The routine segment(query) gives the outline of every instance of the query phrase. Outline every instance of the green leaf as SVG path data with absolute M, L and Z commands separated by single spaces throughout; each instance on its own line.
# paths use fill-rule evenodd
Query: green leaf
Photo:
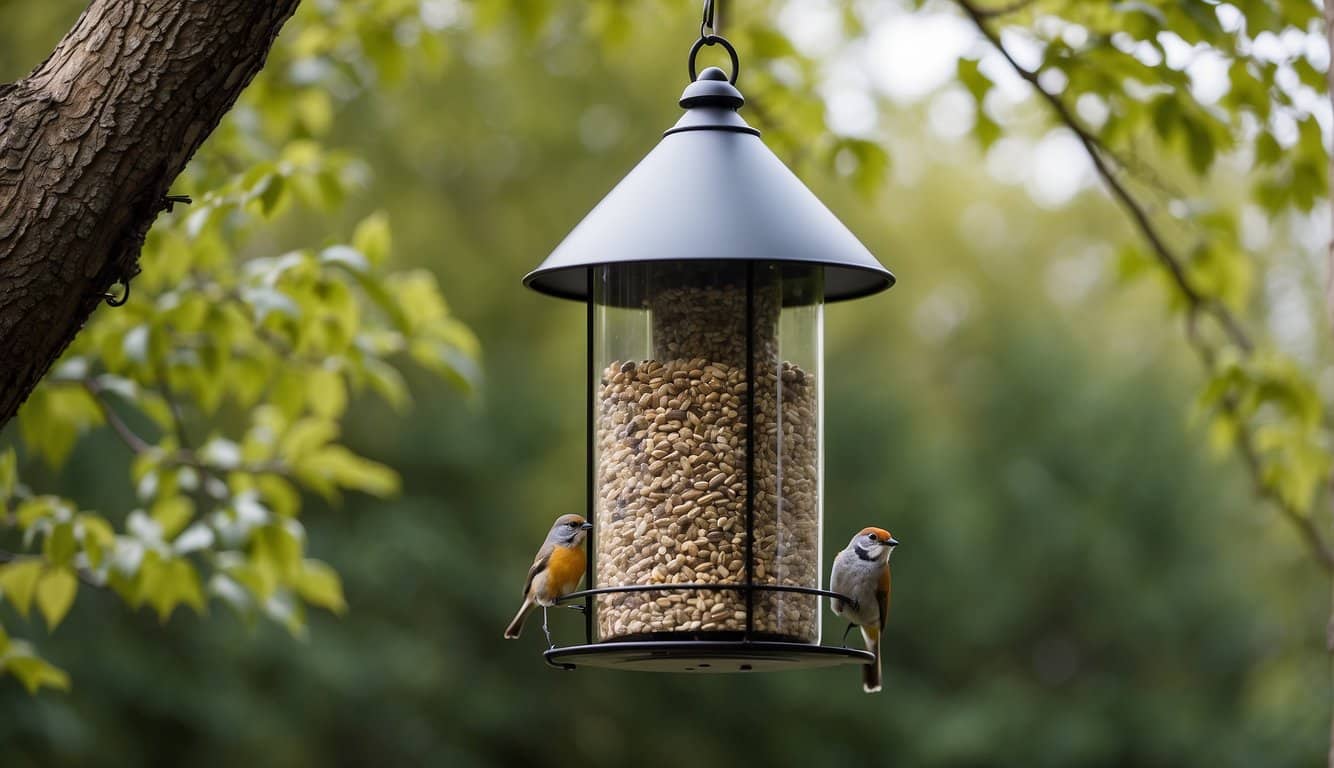
M 285 198 L 286 182 L 283 176 L 276 174 L 268 175 L 256 195 L 259 202 L 260 212 L 267 217 L 272 217 Z
M 1175 93 L 1157 97 L 1151 104 L 1152 119 L 1155 130 L 1160 139 L 1168 142 L 1177 131 L 1182 121 L 1182 115 Z
M 984 99 L 992 87 L 992 83 L 986 76 L 982 74 L 979 67 L 980 61 L 975 59 L 959 58 L 956 67 L 956 75 L 959 80 L 973 97 L 976 104 L 977 111 L 981 112 Z
M 72 568 L 68 567 L 47 569 L 36 585 L 36 601 L 39 609 L 45 618 L 49 629 L 53 631 L 70 609 L 77 592 L 78 581 Z
M 979 108 L 976 113 L 973 133 L 983 150 L 988 150 L 1003 134 L 1001 127 L 983 110 Z
M 48 496 L 39 496 L 26 499 L 17 506 L 14 514 L 20 528 L 26 530 L 39 521 L 53 516 L 58 508 L 59 501 L 56 497 Z
M 1214 458 L 1221 460 L 1229 456 L 1235 447 L 1238 434 L 1238 429 L 1236 421 L 1230 417 L 1220 414 L 1210 422 L 1208 434 L 1208 442 L 1211 454 Z
M 371 264 L 377 266 L 383 264 L 388 258 L 392 244 L 391 232 L 387 214 L 383 211 L 376 211 L 357 224 L 352 235 L 352 245 L 365 256 Z
M 333 115 L 333 106 L 329 95 L 325 90 L 314 88 L 308 88 L 301 91 L 295 100 L 295 109 L 307 131 L 313 134 L 321 134 L 327 131 L 332 121 Z
M 302 562 L 293 586 L 304 601 L 325 608 L 338 615 L 345 612 L 346 606 L 340 577 L 334 569 L 319 560 L 305 558 Z
M 230 567 L 227 571 L 227 576 L 248 591 L 259 601 L 265 601 L 272 595 L 277 586 L 277 574 L 270 568 L 260 566 L 256 564 L 243 564 Z
M 188 498 L 184 496 L 172 496 L 158 499 L 153 505 L 150 512 L 153 519 L 161 526 L 163 539 L 170 542 L 189 522 L 193 518 L 195 510 L 194 503 Z
M 331 445 L 306 456 L 293 465 L 299 479 L 317 489 L 331 484 L 339 487 L 362 491 L 373 496 L 384 497 L 397 493 L 399 486 L 399 476 L 387 466 L 359 457 L 343 446 Z
M 9 644 L 8 650 L 0 657 L 0 669 L 14 675 L 30 694 L 34 694 L 43 686 L 67 691 L 70 686 L 69 676 L 64 671 L 50 664 L 33 653 L 27 644 L 15 641 Z
M 39 559 L 33 558 L 14 561 L 0 566 L 0 594 L 13 605 L 20 614 L 26 617 L 30 608 L 38 580 L 44 566 Z
M 114 545 L 115 535 L 111 525 L 103 518 L 90 514 L 81 514 L 78 519 L 78 524 L 82 531 L 82 540 L 84 551 L 87 556 L 89 564 L 95 569 L 101 566 L 104 554 Z
M 276 514 L 282 517 L 292 517 L 296 515 L 300 506 L 300 496 L 298 492 L 288 481 L 277 475 L 266 474 L 258 476 L 254 481 L 256 488 L 268 507 Z
M 269 402 L 278 408 L 283 415 L 289 418 L 294 418 L 301 414 L 305 407 L 308 388 L 304 379 L 303 371 L 292 367 L 279 372 L 274 381 L 269 396 Z
M 257 529 L 252 537 L 251 558 L 257 568 L 270 573 L 278 583 L 292 583 L 300 572 L 302 545 L 299 539 L 283 525 L 267 525 Z
M 1202 175 L 1206 173 L 1212 165 L 1216 154 L 1216 149 L 1213 136 L 1209 132 L 1201 123 L 1193 119 L 1182 121 L 1181 125 L 1185 131 L 1189 159 L 1191 167 L 1197 174 Z
M 342 415 L 347 405 L 347 389 L 342 377 L 337 371 L 324 368 L 308 371 L 306 380 L 307 386 L 307 400 L 312 411 L 318 416 L 328 419 L 334 419 Z
M 397 411 L 402 412 L 412 400 L 406 383 L 401 373 L 393 366 L 377 358 L 369 357 L 364 360 L 364 371 L 372 389 L 381 396 Z
M 196 569 L 184 558 L 175 558 L 164 560 L 157 557 L 145 557 L 141 570 L 140 598 L 156 610 L 160 621 L 165 622 L 179 604 L 187 604 L 200 614 L 205 613 L 205 600 Z
M 68 456 L 79 434 L 103 422 L 103 416 L 97 404 L 85 389 L 67 384 L 53 383 L 37 387 L 19 412 L 20 433 L 25 444 L 33 449 L 53 467 L 61 465 Z
M 54 566 L 63 566 L 71 563 L 77 548 L 77 542 L 74 532 L 74 525 L 71 521 L 55 525 L 44 541 L 43 551 L 48 562 Z
M 336 423 L 321 418 L 308 417 L 296 422 L 283 437 L 280 443 L 279 455 L 289 462 L 295 462 L 336 438 L 338 434 L 338 427 Z
M 12 496 L 17 484 L 17 455 L 14 448 L 10 447 L 0 452 L 0 505 Z

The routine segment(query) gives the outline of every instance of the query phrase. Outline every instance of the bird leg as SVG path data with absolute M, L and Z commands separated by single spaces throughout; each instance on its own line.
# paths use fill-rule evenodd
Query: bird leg
M 548 615 L 547 606 L 542 606 L 543 616 L 542 629 L 545 635 L 550 648 L 554 648 L 555 646 L 554 642 L 552 641 L 548 626 Z
M 842 637 L 842 647 L 846 649 L 846 639 L 848 635 L 854 626 L 853 622 L 849 622 Z

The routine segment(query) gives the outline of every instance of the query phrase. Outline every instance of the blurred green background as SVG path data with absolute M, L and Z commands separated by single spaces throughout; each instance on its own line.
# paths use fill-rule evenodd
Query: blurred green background
M 29 696 L 11 680 L 0 681 L 0 762 L 6 766 L 245 765 L 655 766 L 810 765 L 983 766 L 1108 765 L 1309 766 L 1323 755 L 1331 693 L 1321 634 L 1330 584 L 1302 559 L 1291 535 L 1255 504 L 1239 467 L 1211 459 L 1187 413 L 1199 372 L 1151 286 L 1123 287 L 1113 276 L 1113 245 L 1128 235 L 1116 210 L 1087 186 L 1058 204 L 1039 205 L 959 132 L 938 130 L 931 99 L 875 102 L 877 128 L 890 139 L 893 164 L 885 184 L 868 196 L 854 192 L 831 164 L 801 163 L 800 174 L 901 279 L 891 293 L 827 309 L 825 564 L 862 525 L 884 525 L 905 543 L 896 556 L 894 608 L 884 642 L 886 692 L 866 697 L 853 668 L 769 675 L 698 677 L 547 669 L 535 626 L 518 642 L 501 641 L 534 549 L 554 516 L 583 509 L 583 308 L 525 291 L 519 281 L 677 119 L 685 53 L 697 30 L 696 3 L 655 3 L 654 18 L 677 21 L 626 26 L 613 46 L 594 39 L 577 11 L 533 34 L 519 18 L 469 22 L 468 5 L 440 3 L 466 20 L 445 26 L 445 63 L 340 105 L 330 144 L 356 149 L 375 171 L 369 190 L 337 221 L 303 220 L 275 237 L 314 240 L 378 207 L 390 211 L 398 261 L 435 271 L 454 312 L 482 338 L 485 382 L 469 400 L 424 377 L 412 383 L 417 407 L 406 419 L 371 400 L 352 407 L 348 444 L 403 473 L 403 494 L 385 503 L 352 494 L 336 509 L 311 499 L 305 517 L 310 551 L 342 572 L 351 611 L 342 619 L 313 614 L 307 642 L 265 622 L 249 626 L 215 603 L 208 618 L 181 610 L 163 626 L 147 609 L 133 615 L 109 595 L 86 594 L 58 633 L 5 616 L 73 677 L 73 691 Z M 18 78 L 39 61 L 79 13 L 78 0 L 47 0 L 0 5 L 0 82 Z M 28 476 L 109 511 L 133 505 L 121 445 L 101 435 L 83 442 L 59 473 L 25 467 Z M 578 616 L 553 616 L 559 641 L 580 639 Z M 842 628 L 826 613 L 827 642 Z

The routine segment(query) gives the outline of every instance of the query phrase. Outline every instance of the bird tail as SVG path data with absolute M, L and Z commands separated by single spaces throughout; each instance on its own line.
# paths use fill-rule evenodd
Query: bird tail
M 867 648 L 874 654 L 875 660 L 863 666 L 863 688 L 865 692 L 870 693 L 880 692 L 882 685 L 882 679 L 880 645 L 880 633 L 878 627 L 863 627 L 862 632 Z
M 512 621 L 504 632 L 504 639 L 516 639 L 520 637 L 520 632 L 527 615 L 533 606 L 533 601 L 528 597 L 524 602 Z

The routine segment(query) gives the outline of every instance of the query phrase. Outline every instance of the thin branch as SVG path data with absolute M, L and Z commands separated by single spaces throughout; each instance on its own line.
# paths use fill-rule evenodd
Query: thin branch
M 167 405 L 172 420 L 173 428 L 179 444 L 182 449 L 192 449 L 192 444 L 185 430 L 183 413 L 172 391 L 169 383 L 165 364 L 160 359 L 155 366 L 155 375 L 160 386 L 160 392 Z
M 1186 266 L 1171 250 L 1144 208 L 1129 191 L 1108 165 L 1107 157 L 1115 157 L 1079 120 L 1059 96 L 1045 89 L 1039 82 L 1039 74 L 1020 65 L 994 32 L 986 24 L 987 15 L 969 0 L 955 0 L 979 31 L 1005 59 L 1016 74 L 1029 83 L 1054 112 L 1061 123 L 1074 134 L 1084 148 L 1099 176 L 1112 194 L 1130 216 L 1143 237 L 1147 240 L 1157 259 L 1166 270 L 1191 309 L 1205 311 L 1217 320 L 1234 344 L 1249 354 L 1254 348 L 1254 344 L 1236 317 L 1219 300 L 1206 297 L 1194 287 L 1186 273 Z M 1117 160 L 1118 166 L 1126 164 Z
M 992 19 L 1018 12 L 1023 10 L 1035 4 L 1037 0 L 1015 0 L 1007 5 L 990 8 L 979 8 L 975 9 L 979 17 L 985 19 Z
M 980 9 L 970 0 L 955 0 L 979 31 L 1005 59 L 1016 74 L 1029 83 L 1055 114 L 1058 120 L 1079 140 L 1100 178 L 1134 223 L 1188 304 L 1186 329 L 1188 341 L 1211 371 L 1215 367 L 1212 353 L 1199 335 L 1197 318 L 1202 312 L 1217 320 L 1231 342 L 1246 354 L 1253 352 L 1254 343 L 1235 315 L 1217 299 L 1204 296 L 1190 282 L 1183 262 L 1169 247 L 1142 204 L 1135 198 L 1108 165 L 1108 158 L 1124 169 L 1126 165 L 1080 122 L 1058 95 L 1046 90 L 1039 81 L 1039 74 L 1020 65 L 1002 43 L 998 35 L 986 25 L 988 13 Z M 1334 550 L 1324 539 L 1312 516 L 1305 514 L 1263 483 L 1262 463 L 1235 397 L 1228 396 L 1221 401 L 1222 410 L 1240 425 L 1238 446 L 1254 482 L 1257 495 L 1274 503 L 1281 515 L 1293 525 L 1319 565 L 1334 575 Z M 1331 40 L 1334 45 L 1334 0 L 1325 0 Z M 1334 241 L 1330 252 L 1332 281 L 1334 281 Z M 1334 72 L 1329 76 L 1334 87 Z
M 92 397 L 109 425 L 126 445 L 136 454 L 144 453 L 152 448 L 151 444 L 138 435 L 124 422 L 110 405 L 109 401 L 103 396 L 103 388 L 94 378 L 82 379 L 82 384 L 85 389 Z
M 268 461 L 229 467 L 223 467 L 208 463 L 192 450 L 180 449 L 165 455 L 162 459 L 162 464 L 189 467 L 209 474 L 234 471 L 250 474 L 275 474 L 285 476 L 291 476 L 290 468 L 280 461 Z M 104 395 L 105 389 L 93 378 L 86 378 L 73 383 L 79 383 L 88 391 L 103 414 L 108 424 L 136 456 L 157 448 L 133 431 L 116 413 Z

